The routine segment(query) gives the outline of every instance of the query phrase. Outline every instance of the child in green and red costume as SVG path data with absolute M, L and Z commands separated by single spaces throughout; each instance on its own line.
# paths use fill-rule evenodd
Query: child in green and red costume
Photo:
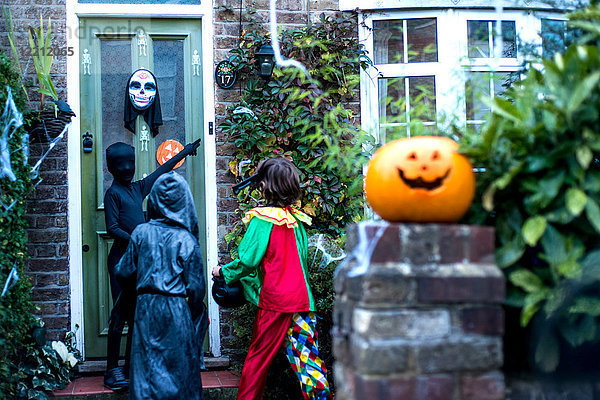
M 212 272 L 214 276 L 223 276 L 227 284 L 241 281 L 246 299 L 258 307 L 254 323 L 252 339 L 244 365 L 238 391 L 237 400 L 260 400 L 263 394 L 269 367 L 279 348 L 285 346 L 286 355 L 297 375 L 305 399 L 331 399 L 326 367 L 318 355 L 318 347 L 316 326 L 315 303 L 309 284 L 307 257 L 308 242 L 304 224 L 310 225 L 311 218 L 292 207 L 300 197 L 299 175 L 295 165 L 283 158 L 270 158 L 260 163 L 255 174 L 261 178 L 259 185 L 267 203 L 267 207 L 257 207 L 247 212 L 243 221 L 248 228 L 238 248 L 239 258 L 220 268 L 216 266 Z

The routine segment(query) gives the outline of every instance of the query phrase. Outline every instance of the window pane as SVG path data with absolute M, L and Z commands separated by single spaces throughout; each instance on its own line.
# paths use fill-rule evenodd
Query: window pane
M 406 106 L 405 83 L 405 78 L 382 78 L 378 80 L 379 92 L 379 120 L 381 124 L 390 123 L 401 123 L 406 122 Z
M 409 85 L 410 116 L 411 120 L 418 119 L 422 121 L 436 121 L 436 115 L 435 84 L 435 78 L 432 76 L 425 76 L 421 77 L 409 77 Z
M 131 40 L 101 40 L 100 44 L 101 60 L 101 85 L 102 103 L 100 107 L 102 111 L 102 138 L 103 172 L 103 195 L 112 183 L 112 176 L 108 171 L 105 156 L 107 147 L 116 142 L 124 142 L 133 146 L 134 135 L 123 127 L 123 108 L 125 97 L 124 89 L 127 85 L 128 80 L 132 70 L 131 57 Z
M 493 48 L 490 48 L 490 40 L 494 46 L 492 35 L 495 28 L 495 21 L 467 21 L 468 39 L 468 54 L 470 58 L 489 58 L 494 56 Z M 517 58 L 517 48 L 516 25 L 515 21 L 501 21 L 502 36 L 503 40 L 501 57 L 506 58 Z
M 419 62 L 437 62 L 437 26 L 435 18 L 430 18 L 428 19 L 407 19 L 408 63 Z
M 374 21 L 374 60 L 376 64 L 399 63 L 437 62 L 437 21 L 434 17 L 425 19 L 392 20 L 380 21 Z M 403 31 L 406 22 L 406 38 L 404 38 Z M 408 59 L 405 58 L 404 51 L 407 50 Z
M 376 64 L 399 63 L 403 63 L 404 46 L 403 31 L 403 20 L 386 20 L 384 21 L 374 21 L 373 25 L 374 37 L 374 61 Z
M 466 96 L 466 111 L 467 121 L 481 120 L 490 112 L 490 108 L 486 105 L 482 99 L 490 98 L 491 94 L 490 90 L 490 73 L 473 72 L 468 74 L 465 88 Z
M 493 77 L 493 86 L 494 90 L 493 97 L 502 96 L 511 85 L 514 80 L 518 77 L 518 73 L 494 73 L 492 79 Z
M 553 56 L 557 52 L 562 52 L 566 47 L 565 39 L 566 27 L 566 22 L 561 20 L 541 19 L 541 31 L 542 41 L 543 57 L 548 58 Z
M 407 124 L 398 124 L 394 125 L 379 125 L 379 143 L 383 144 L 391 141 L 397 139 L 408 137 L 408 128 Z
M 156 77 L 160 92 L 160 99 L 162 112 L 163 122 L 160 132 L 155 138 L 155 142 L 157 147 L 166 140 L 175 140 L 184 145 L 186 144 L 185 116 L 184 63 L 184 40 L 153 40 L 154 66 L 154 73 Z M 188 160 L 180 167 L 174 170 L 186 177 L 186 168 L 189 163 Z
M 501 25 L 503 41 L 502 52 L 502 58 L 517 58 L 517 46 L 516 29 L 516 25 L 514 21 L 502 21 Z
M 472 72 L 468 74 L 466 85 L 466 116 L 467 122 L 482 121 L 491 110 L 484 100 L 489 99 L 503 95 L 506 90 L 511 86 L 513 81 L 518 78 L 518 74 L 510 72 L 489 73 L 487 72 Z
M 470 58 L 490 58 L 490 40 L 489 21 L 467 21 L 468 41 L 468 54 Z
M 437 128 L 436 123 L 435 76 L 422 76 L 420 77 L 382 78 L 378 79 L 379 95 L 379 128 L 380 142 L 382 143 L 411 134 L 421 134 L 435 132 Z M 408 96 L 406 90 L 408 84 Z

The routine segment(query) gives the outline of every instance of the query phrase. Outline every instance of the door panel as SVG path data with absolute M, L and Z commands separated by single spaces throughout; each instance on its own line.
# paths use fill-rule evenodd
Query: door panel
M 185 145 L 185 124 L 186 120 L 185 109 L 185 81 L 183 65 L 184 61 L 184 41 L 179 39 L 171 40 L 164 38 L 153 38 L 153 57 L 154 73 L 158 82 L 160 82 L 160 89 L 163 121 L 163 125 L 159 133 L 154 139 L 156 143 L 161 143 L 168 139 L 174 139 Z M 188 162 L 179 167 L 175 171 L 186 177 L 187 166 Z
M 124 142 L 133 146 L 134 136 L 123 125 L 123 106 L 125 91 L 123 82 L 127 82 L 132 70 L 131 49 L 131 39 L 121 40 L 114 40 L 102 39 L 100 43 L 100 55 L 101 67 L 99 95 L 100 99 L 94 99 L 93 108 L 101 111 L 101 120 L 96 132 L 102 132 L 101 142 L 102 146 L 101 157 L 96 158 L 101 164 L 101 169 L 97 169 L 97 181 L 100 185 L 97 191 L 97 203 L 102 208 L 104 195 L 112 182 L 112 177 L 107 168 L 105 156 L 106 148 L 116 142 Z
M 81 153 L 82 203 L 85 344 L 87 357 L 106 357 L 107 324 L 112 305 L 106 260 L 112 241 L 105 229 L 103 196 L 112 183 L 112 177 L 106 168 L 105 149 L 117 140 L 133 145 L 136 155 L 136 180 L 143 178 L 157 167 L 156 150 L 163 141 L 173 139 L 183 144 L 203 137 L 202 104 L 202 74 L 193 74 L 192 57 L 195 51 L 201 52 L 201 20 L 86 18 L 80 20 L 80 48 L 82 52 L 80 74 L 81 132 L 93 134 L 94 147 L 91 153 Z M 157 80 L 163 118 L 163 122 L 158 135 L 143 143 L 141 132 L 150 129 L 140 115 L 137 120 L 134 134 L 124 128 L 123 113 L 127 82 L 132 72 L 143 67 L 153 72 Z M 204 152 L 201 146 L 196 157 L 189 157 L 176 171 L 186 178 L 192 190 L 199 218 L 201 236 L 200 243 L 204 256 L 206 252 L 204 186 Z

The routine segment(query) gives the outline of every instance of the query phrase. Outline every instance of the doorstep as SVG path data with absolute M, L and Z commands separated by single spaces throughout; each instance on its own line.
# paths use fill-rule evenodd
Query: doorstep
M 99 400 L 103 399 L 112 400 L 126 400 L 129 394 L 121 392 L 117 393 L 103 386 L 103 376 L 84 376 L 76 379 L 69 384 L 67 388 L 53 392 L 52 397 L 62 400 Z M 201 372 L 201 377 L 206 400 L 213 399 L 230 399 L 235 397 L 240 378 L 230 371 L 222 370 L 209 371 Z
M 105 372 L 106 368 L 106 360 L 104 359 L 102 360 L 86 360 L 78 364 L 78 372 L 84 374 Z M 219 369 L 223 370 L 229 367 L 229 357 L 204 357 L 205 367 L 210 370 L 215 369 Z M 119 360 L 119 365 L 123 366 L 124 362 L 123 360 Z

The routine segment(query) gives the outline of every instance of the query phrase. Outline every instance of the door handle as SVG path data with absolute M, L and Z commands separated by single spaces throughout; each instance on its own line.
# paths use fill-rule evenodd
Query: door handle
M 91 153 L 93 149 L 93 144 L 94 144 L 93 140 L 93 136 L 91 133 L 87 132 L 82 136 L 82 144 L 83 152 L 86 153 Z

